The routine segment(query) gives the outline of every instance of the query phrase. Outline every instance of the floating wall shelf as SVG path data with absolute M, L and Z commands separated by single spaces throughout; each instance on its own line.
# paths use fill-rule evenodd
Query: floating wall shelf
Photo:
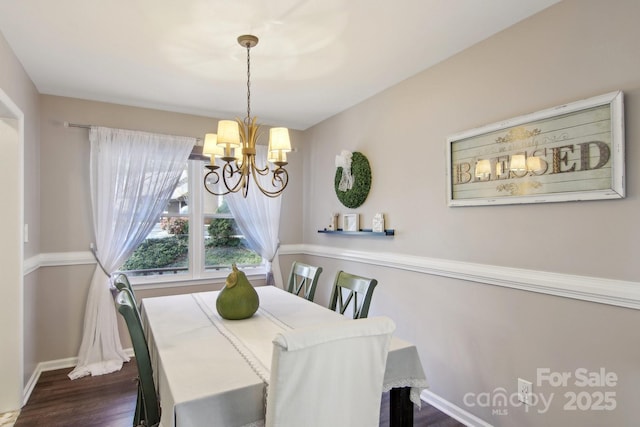
M 318 230 L 318 233 L 331 234 L 349 235 L 372 236 L 395 236 L 395 229 L 386 229 L 382 232 L 373 232 L 372 229 L 362 229 L 358 231 L 345 231 L 341 229 L 333 230 L 329 230 L 326 229 L 322 230 Z

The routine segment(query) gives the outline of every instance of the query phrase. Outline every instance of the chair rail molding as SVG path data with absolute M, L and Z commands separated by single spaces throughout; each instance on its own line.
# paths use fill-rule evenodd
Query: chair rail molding
M 25 276 L 43 267 L 77 266 L 82 265 L 94 265 L 97 263 L 91 251 L 77 251 L 75 252 L 64 252 L 42 253 L 25 259 L 23 263 L 23 274 Z M 136 289 L 153 289 L 164 286 L 176 287 L 187 286 L 193 286 L 217 284 L 224 284 L 226 278 L 227 272 L 223 272 L 220 276 L 190 277 L 177 277 L 172 275 L 156 276 L 152 276 L 132 279 L 132 282 Z M 263 267 L 254 269 L 250 272 L 246 272 L 248 278 L 254 283 L 262 283 L 266 271 Z
M 42 267 L 77 265 L 95 264 L 96 261 L 93 255 L 90 251 L 80 251 L 78 252 L 66 252 L 44 253 L 39 254 L 24 260 L 24 276 Z
M 364 251 L 338 248 L 327 246 L 303 244 L 281 245 L 279 255 L 308 255 L 356 262 L 475 282 L 582 300 L 635 309 L 640 309 L 640 282 L 636 282 L 523 269 L 417 256 L 397 253 Z M 26 275 L 42 267 L 95 264 L 95 259 L 90 251 L 43 253 L 24 260 L 24 274 Z
M 640 309 L 640 282 L 636 282 L 523 269 L 417 256 L 397 253 L 379 252 L 372 252 L 338 248 L 319 245 L 298 244 L 296 245 L 282 245 L 279 251 L 280 255 L 295 255 L 300 254 L 330 258 L 362 263 L 475 282 L 483 284 L 499 286 L 617 306 L 636 309 Z

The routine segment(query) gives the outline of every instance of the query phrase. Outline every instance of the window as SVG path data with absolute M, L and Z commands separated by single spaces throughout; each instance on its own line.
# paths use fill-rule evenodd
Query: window
M 262 257 L 248 247 L 246 240 L 239 231 L 235 221 L 223 197 L 212 195 L 205 190 L 202 181 L 204 174 L 202 161 L 190 160 L 186 165 L 179 182 L 165 210 L 153 229 L 120 269 L 132 277 L 139 277 L 141 281 L 175 281 L 226 276 L 233 262 L 243 269 L 256 269 L 255 274 L 264 271 Z

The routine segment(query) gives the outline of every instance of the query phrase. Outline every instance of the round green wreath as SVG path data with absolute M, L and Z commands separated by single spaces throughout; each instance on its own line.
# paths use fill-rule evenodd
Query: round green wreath
M 344 192 L 338 189 L 338 186 L 342 176 L 342 168 L 338 166 L 334 179 L 334 186 L 337 197 L 343 205 L 349 208 L 356 208 L 362 205 L 367 198 L 371 185 L 371 171 L 369 163 L 366 157 L 359 152 L 352 152 L 351 172 L 354 179 L 354 183 L 352 188 Z

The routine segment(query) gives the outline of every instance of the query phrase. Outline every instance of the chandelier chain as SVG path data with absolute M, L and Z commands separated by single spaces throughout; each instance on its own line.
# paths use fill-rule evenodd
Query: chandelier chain
M 248 126 L 251 122 L 251 118 L 250 115 L 251 111 L 250 106 L 251 97 L 250 78 L 251 77 L 250 70 L 250 51 L 251 47 L 250 43 L 246 43 L 247 55 L 247 116 L 244 123 Z

